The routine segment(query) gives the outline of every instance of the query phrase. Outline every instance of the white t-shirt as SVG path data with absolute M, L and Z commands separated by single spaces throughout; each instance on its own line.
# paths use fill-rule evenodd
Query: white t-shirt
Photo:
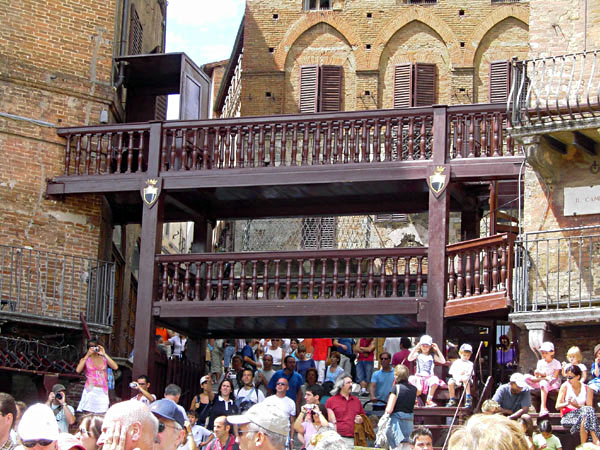
M 473 362 L 469 360 L 465 360 L 459 359 L 453 362 L 449 370 L 449 373 L 455 381 L 460 382 L 464 382 L 469 379 L 472 372 Z
M 386 338 L 383 345 L 384 351 L 389 352 L 392 356 L 396 353 L 400 351 L 400 339 L 402 338 Z
M 143 395 L 140 393 L 132 398 L 132 400 L 135 400 L 140 402 L 148 406 L 153 402 L 151 402 Z M 154 400 L 152 401 L 156 401 L 156 396 L 153 394 L 151 394 Z
M 180 445 L 177 450 L 190 450 L 190 444 L 189 440 L 192 436 L 198 448 L 204 448 L 199 446 L 200 443 L 206 441 L 213 433 L 204 427 L 198 425 L 194 425 L 191 430 L 191 437 L 189 434 L 184 444 Z
M 416 359 L 416 370 L 414 374 L 424 376 L 433 376 L 434 361 L 434 357 L 430 352 L 429 354 L 419 353 Z
M 235 392 L 236 401 L 239 405 L 244 398 L 255 403 L 259 403 L 265 400 L 265 395 L 259 389 L 253 388 L 248 388 L 242 387 Z
M 168 339 L 173 344 L 173 348 L 172 355 L 177 356 L 181 356 L 182 353 L 184 349 L 187 339 L 181 339 L 181 337 L 176 335 Z
M 277 407 L 287 415 L 290 417 L 296 415 L 296 405 L 294 401 L 289 398 L 290 397 L 285 396 L 281 398 L 276 395 L 271 395 L 265 399 L 263 405 L 271 405 Z

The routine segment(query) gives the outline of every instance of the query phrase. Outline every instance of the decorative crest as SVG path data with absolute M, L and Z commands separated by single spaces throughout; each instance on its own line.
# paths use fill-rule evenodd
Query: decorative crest
M 150 178 L 145 180 L 144 184 L 141 190 L 141 195 L 144 202 L 147 207 L 152 208 L 156 202 L 160 194 L 161 188 L 162 186 L 161 179 L 156 179 Z
M 446 172 L 447 166 L 439 165 L 433 169 L 433 174 L 429 176 L 427 180 L 430 188 L 436 198 L 438 198 L 443 192 L 447 186 L 448 176 L 443 172 Z

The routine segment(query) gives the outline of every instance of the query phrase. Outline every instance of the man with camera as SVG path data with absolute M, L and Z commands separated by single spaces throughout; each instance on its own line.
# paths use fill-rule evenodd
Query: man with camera
M 129 385 L 132 390 L 137 390 L 138 394 L 131 399 L 133 400 L 139 401 L 149 406 L 152 402 L 156 401 L 156 396 L 149 393 L 150 383 L 147 375 L 140 375 L 136 381 L 130 383 Z
M 51 392 L 49 393 L 46 405 L 51 408 L 55 416 L 60 432 L 68 433 L 70 424 L 71 425 L 76 421 L 74 413 L 74 408 L 67 404 L 66 399 L 66 389 L 64 385 L 60 384 L 55 384 L 52 388 Z

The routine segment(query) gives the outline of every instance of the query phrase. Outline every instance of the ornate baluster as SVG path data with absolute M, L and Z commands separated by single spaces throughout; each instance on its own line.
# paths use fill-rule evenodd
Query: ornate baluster
M 422 268 L 423 256 L 418 256 L 417 259 L 418 264 L 417 265 L 416 291 L 416 296 L 422 296 L 423 294 L 423 272 Z
M 381 260 L 380 278 L 380 282 L 379 297 L 386 297 L 386 269 L 387 257 L 382 257 Z
M 325 153 L 323 161 L 324 164 L 330 164 L 331 152 L 332 129 L 332 121 L 330 120 L 327 124 L 326 138 L 325 145 Z
M 465 297 L 470 297 L 472 294 L 471 284 L 472 280 L 471 269 L 472 271 L 471 262 L 471 253 L 472 252 L 468 251 L 465 255 L 465 274 L 466 272 L 465 279 L 465 285 L 466 289 L 465 293 Z
M 380 124 L 378 119 L 375 119 L 375 125 L 373 133 L 373 145 L 372 143 L 373 154 L 375 162 L 380 162 L 381 160 L 380 137 Z
M 362 120 L 361 137 L 361 146 L 362 156 L 361 158 L 362 162 L 370 162 L 369 152 L 368 145 L 368 134 L 369 132 L 367 124 L 367 120 Z
M 113 154 L 114 150 L 113 145 L 113 133 L 109 132 L 107 135 L 107 147 L 106 152 L 104 158 L 105 162 L 104 173 L 106 174 L 110 174 L 111 168 L 110 168 L 113 158 Z
M 197 170 L 198 168 L 198 158 L 199 154 L 198 147 L 198 138 L 199 130 L 195 128 L 192 132 L 192 152 L 191 169 L 193 170 Z
M 515 155 L 514 146 L 514 142 L 512 136 L 508 133 L 506 137 L 506 151 L 511 156 Z M 508 116 L 506 119 L 506 124 L 507 128 L 512 126 L 510 122 Z M 502 120 L 500 125 L 503 126 L 504 124 L 504 120 Z M 500 152 L 504 155 L 505 152 Z M 502 139 L 499 141 L 501 142 L 504 140 Z
M 427 159 L 426 152 L 426 118 L 424 115 L 421 119 L 420 140 L 420 154 L 419 159 L 422 160 Z
M 168 130 L 164 128 L 163 127 L 162 132 L 161 154 L 160 156 L 161 160 L 160 161 L 161 171 L 166 171 L 167 165 L 167 161 L 168 145 L 169 141 L 168 136 Z M 112 152 L 111 150 L 111 154 L 112 156 Z M 112 143 L 111 146 L 112 148 Z
M 506 284 L 507 274 L 507 249 L 503 244 L 500 249 L 501 253 L 500 270 L 500 281 L 502 284 L 503 289 L 509 290 Z
M 464 289 L 463 266 L 463 254 L 458 252 L 457 257 L 457 293 L 456 298 L 461 299 L 459 298 L 463 298 Z
M 408 151 L 407 160 L 414 160 L 414 117 L 411 116 L 409 120 L 408 137 Z M 401 141 L 400 144 L 400 154 L 402 149 Z
M 223 167 L 226 168 L 230 167 L 228 168 L 234 167 L 230 164 L 232 163 L 231 158 L 231 127 L 227 126 L 226 128 L 225 126 L 224 146 L 225 146 L 224 152 L 224 156 Z
M 214 157 L 215 168 L 222 169 L 225 162 L 223 153 L 224 151 L 224 139 L 221 135 L 221 131 L 220 127 L 216 126 L 214 136 L 214 143 L 213 147 L 214 149 L 213 153 Z
M 475 149 L 474 128 L 474 117 L 472 113 L 471 115 L 469 115 L 468 147 L 469 149 L 468 158 L 474 158 L 475 156 Z
M 234 261 L 230 261 L 229 264 L 230 264 L 229 269 L 229 292 L 228 299 L 233 301 L 236 297 L 235 290 L 234 278 L 235 272 L 235 266 L 236 262 Z
M 201 264 L 203 264 L 199 261 L 195 263 L 196 271 L 195 275 L 194 296 L 194 301 L 199 301 L 201 300 L 200 296 L 201 286 Z
M 170 160 L 169 158 L 170 164 L 169 171 L 175 170 L 175 165 L 177 154 L 177 141 L 180 130 L 176 129 L 173 129 L 172 134 L 172 139 L 170 143 L 169 156 Z
M 448 262 L 448 300 L 453 300 L 455 297 L 455 280 L 454 259 L 454 255 L 449 255 Z
M 309 123 L 304 123 L 303 139 L 302 146 L 302 160 L 301 164 L 305 165 L 307 164 L 308 156 L 309 134 Z
M 131 132 L 128 132 L 128 147 L 127 162 L 127 166 L 126 173 L 131 173 L 132 169 L 133 159 L 133 132 L 129 131 Z
M 457 159 L 462 158 L 463 148 L 463 117 L 462 115 L 458 115 L 456 120 L 457 120 L 457 131 L 456 145 L 455 158 Z
M 475 251 L 474 254 L 474 294 L 475 296 L 480 295 L 481 291 L 480 286 L 480 255 L 479 251 Z
M 388 162 L 392 160 L 392 152 L 391 147 L 392 149 L 391 140 L 391 122 L 389 118 L 387 118 L 385 124 L 386 130 L 385 128 L 384 138 L 385 158 Z
M 102 144 L 103 136 L 101 133 L 97 133 L 99 134 L 96 134 L 96 140 L 95 161 L 95 173 L 96 175 L 100 174 L 100 170 L 102 155 Z
M 246 279 L 246 265 L 247 261 L 242 259 L 241 266 L 240 285 L 241 297 L 243 300 L 247 300 Z
M 291 283 L 291 278 L 292 260 L 288 259 L 286 261 L 287 268 L 286 266 L 286 284 L 285 282 L 286 288 L 285 295 L 284 299 L 290 299 Z
M 225 297 L 223 295 L 223 289 L 224 269 L 224 265 L 223 261 L 219 261 L 217 264 L 217 299 L 220 300 L 225 300 Z
M 343 161 L 347 163 L 347 155 L 344 151 L 343 140 L 343 122 L 339 120 L 337 130 L 336 149 L 334 159 L 334 165 Z
M 369 297 L 373 297 L 374 273 L 373 261 L 374 257 L 370 257 L 369 259 L 368 257 L 368 264 L 367 285 L 367 296 Z
M 303 296 L 303 259 L 299 259 L 298 264 L 298 277 L 297 298 L 302 300 Z
M 258 261 L 257 260 L 253 260 L 251 261 L 252 265 L 252 275 L 251 284 L 253 293 L 252 295 L 252 299 L 255 300 L 258 298 L 258 294 L 257 289 L 258 285 L 257 278 L 257 265 Z
M 314 165 L 319 163 L 321 159 L 321 122 L 317 122 L 313 142 L 313 146 L 311 158 L 311 164 Z
M 351 158 L 350 154 L 352 142 L 351 141 L 351 137 L 350 124 L 346 131 L 346 139 L 344 139 L 344 131 L 345 127 L 343 121 L 340 121 L 340 141 L 341 141 L 340 145 L 343 145 L 343 160 L 343 164 L 347 164 Z M 344 145 L 344 141 L 346 141 L 348 145 Z M 350 138 L 347 136 L 350 135 Z
M 212 164 L 209 165 L 210 161 L 209 157 L 208 140 L 208 128 L 205 128 L 202 130 L 203 134 L 202 150 L 203 162 L 203 167 L 206 169 L 210 169 L 212 165 Z
M 274 291 L 274 299 L 280 299 L 280 291 L 279 293 L 280 285 L 280 260 L 275 260 L 275 270 Z
M 288 124 L 284 123 L 281 128 L 281 140 L 280 161 L 280 165 L 282 166 L 286 166 L 287 164 L 286 157 L 287 159 L 287 125 Z
M 500 126 L 499 113 L 495 113 L 493 117 L 493 128 L 492 151 L 492 156 L 497 157 L 501 156 L 501 151 L 499 151 L 501 146 L 500 131 Z
M 71 141 L 73 136 L 72 135 L 68 135 L 66 139 L 65 161 L 65 167 L 64 174 L 65 176 L 69 176 L 70 163 L 71 155 Z M 74 137 L 77 139 L 77 136 Z
M 179 268 L 179 263 L 175 263 L 174 266 L 173 287 L 173 300 L 178 300 L 177 296 L 179 289 L 180 285 L 179 276 L 179 272 L 180 266 Z
M 86 135 L 86 148 L 85 153 L 86 151 L 85 164 L 85 174 L 88 175 L 90 174 L 91 158 L 92 138 L 93 134 L 90 134 Z
M 293 125 L 292 140 L 291 163 L 292 167 L 297 165 L 298 135 L 298 123 L 294 123 Z
M 254 142 L 253 127 L 251 124 L 248 128 L 247 143 L 247 163 L 248 167 L 255 167 L 254 155 L 255 153 Z
M 206 264 L 206 295 L 205 299 L 208 300 L 212 300 L 212 277 L 213 261 L 207 261 Z
M 357 261 L 358 267 L 357 267 L 356 288 L 355 294 L 354 298 L 359 298 L 363 297 L 362 290 L 362 258 L 358 256 Z
M 498 278 L 499 274 L 498 267 L 498 255 L 497 248 L 493 247 L 491 251 L 492 251 L 492 292 L 497 292 L 498 290 Z
M 338 269 L 339 259 L 334 257 L 333 260 L 333 271 L 332 288 L 332 292 L 331 297 L 333 298 L 337 298 L 338 296 L 338 275 L 339 277 Z
M 268 274 L 268 267 L 269 261 L 267 260 L 263 260 L 263 265 L 264 269 L 263 274 L 263 298 L 264 300 L 269 299 L 269 295 Z
M 398 297 L 398 264 L 399 258 L 395 256 L 393 259 L 392 281 L 392 297 Z
M 266 125 L 263 124 L 259 125 L 259 141 L 258 162 L 258 166 L 260 167 L 264 167 L 265 165 L 265 126 Z
M 269 162 L 272 167 L 275 167 L 275 151 L 276 125 L 271 125 L 270 128 L 270 136 L 269 149 L 270 147 L 269 154 Z
M 489 156 L 488 149 L 488 122 L 487 117 L 484 113 L 481 117 L 480 126 L 479 124 L 481 147 L 480 156 Z
M 136 172 L 141 173 L 139 172 L 144 172 L 143 164 L 145 143 L 145 134 L 143 131 L 139 133 L 140 143 L 138 151 L 138 167 Z
M 166 302 L 167 300 L 168 278 L 168 263 L 162 263 L 163 270 L 162 277 L 162 290 L 161 301 Z
M 184 265 L 185 272 L 184 279 L 184 292 L 183 299 L 185 300 L 189 300 L 190 284 L 190 273 L 189 268 L 190 264 L 186 262 Z
M 309 262 L 310 266 L 309 279 L 309 288 L 308 299 L 310 299 L 314 298 L 314 289 L 315 267 L 315 259 L 310 257 Z
M 244 163 L 243 162 L 243 139 L 242 126 L 234 128 L 236 129 L 235 138 L 235 147 L 236 149 L 235 154 L 235 158 L 234 167 L 243 167 Z
M 350 298 L 350 258 L 344 258 L 345 263 L 344 278 L 344 292 L 343 297 L 346 298 Z
M 326 299 L 326 282 L 327 274 L 326 270 L 327 266 L 327 259 L 325 258 L 321 258 L 322 268 L 321 274 L 320 293 L 320 298 L 324 299 L 325 297 Z
M 404 289 L 403 296 L 405 297 L 409 297 L 410 293 L 410 265 L 411 257 L 406 256 L 408 257 L 404 257 L 405 268 L 404 279 Z
M 487 294 L 490 292 L 489 289 L 489 249 L 485 248 L 487 249 L 484 249 L 483 272 L 483 294 Z
M 354 162 L 357 163 L 359 162 L 359 152 L 357 148 L 356 137 L 356 129 L 355 122 L 353 119 L 350 123 L 350 149 L 349 147 L 350 154 Z

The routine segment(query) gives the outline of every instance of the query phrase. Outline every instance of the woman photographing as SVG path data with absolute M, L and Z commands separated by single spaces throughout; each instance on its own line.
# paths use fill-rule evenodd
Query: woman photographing
M 79 412 L 86 412 L 103 414 L 109 409 L 108 381 L 108 369 L 117 370 L 118 366 L 106 353 L 104 347 L 95 339 L 90 339 L 87 344 L 87 352 L 79 362 L 76 368 L 76 372 L 80 373 L 85 369 L 86 382 L 82 394 L 77 410 Z

